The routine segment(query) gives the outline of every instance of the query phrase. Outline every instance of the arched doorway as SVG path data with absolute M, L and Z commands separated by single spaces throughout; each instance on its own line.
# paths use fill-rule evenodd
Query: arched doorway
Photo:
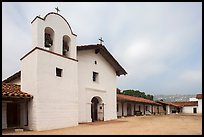
M 92 122 L 97 121 L 103 121 L 104 119 L 104 104 L 102 103 L 102 99 L 99 97 L 93 97 L 91 101 L 91 116 Z

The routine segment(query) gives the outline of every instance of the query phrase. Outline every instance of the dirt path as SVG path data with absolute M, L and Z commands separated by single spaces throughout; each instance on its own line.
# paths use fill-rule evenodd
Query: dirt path
M 115 134 L 122 135 L 129 135 L 133 134 L 138 135 L 150 135 L 148 134 L 155 135 L 201 135 L 202 133 L 202 115 L 160 115 L 158 116 L 144 116 L 130 117 L 122 118 L 115 120 L 102 122 L 98 122 L 83 124 L 79 124 L 78 126 L 61 129 L 45 131 L 28 131 L 11 133 L 7 133 L 3 132 L 3 134 L 42 134 L 46 135 L 51 134 L 51 135 L 55 134 L 70 135 L 79 135 L 77 134 L 86 135 L 90 135 L 94 134 L 101 135 L 117 135 Z

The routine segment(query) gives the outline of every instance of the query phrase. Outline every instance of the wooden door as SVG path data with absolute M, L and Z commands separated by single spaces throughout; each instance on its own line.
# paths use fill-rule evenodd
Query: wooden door
M 7 127 L 18 127 L 20 123 L 20 110 L 19 106 L 20 108 L 19 104 L 15 103 L 7 103 Z

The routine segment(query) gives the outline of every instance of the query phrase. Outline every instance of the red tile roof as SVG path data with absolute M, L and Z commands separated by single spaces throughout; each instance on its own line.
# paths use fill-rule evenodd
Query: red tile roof
M 167 102 L 159 100 L 160 101 L 155 101 L 162 104 L 170 105 L 173 106 L 180 107 L 180 106 L 171 102 Z
M 176 105 L 177 105 L 181 107 L 188 106 L 198 106 L 198 101 L 190 101 L 186 102 L 168 102 Z
M 33 98 L 33 96 L 27 93 L 21 91 L 20 89 L 20 85 L 10 83 L 6 83 L 2 82 L 2 98 L 24 98 L 26 99 Z
M 123 101 L 121 100 L 126 101 L 130 101 L 142 103 L 146 103 L 151 104 L 160 105 L 160 104 L 155 102 L 155 101 L 150 100 L 139 97 L 132 96 L 121 94 L 117 94 L 117 100 L 120 100 Z
M 159 101 L 155 101 L 162 104 L 164 104 L 178 107 L 189 106 L 198 106 L 198 101 L 194 101 L 182 102 L 171 102 Z
M 197 94 L 196 97 L 198 99 L 202 99 L 202 94 Z

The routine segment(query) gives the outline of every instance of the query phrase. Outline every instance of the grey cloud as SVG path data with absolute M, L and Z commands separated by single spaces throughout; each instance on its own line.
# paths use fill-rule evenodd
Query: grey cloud
M 198 61 L 201 56 L 202 42 L 202 3 L 145 3 L 140 2 L 130 3 L 84 3 L 66 2 L 68 3 L 58 2 L 48 3 L 44 2 L 40 3 L 21 3 L 3 3 L 3 9 L 2 13 L 3 21 L 2 23 L 3 27 L 2 35 L 3 40 L 2 73 L 4 78 L 12 74 L 19 69 L 20 64 L 19 58 L 31 49 L 31 22 L 39 13 L 43 18 L 48 12 L 55 11 L 54 8 L 58 6 L 61 9 L 60 14 L 66 18 L 74 32 L 78 35 L 77 40 L 77 45 L 86 44 L 93 44 L 98 43 L 98 38 L 102 36 L 105 42 L 104 43 L 107 48 L 124 68 L 128 71 L 128 75 L 119 77 L 117 86 L 122 89 L 141 89 L 151 93 L 149 94 L 160 94 L 164 93 L 169 94 L 178 92 L 185 93 L 194 93 L 202 89 L 202 80 L 201 73 L 202 63 Z M 15 47 L 10 40 L 10 38 L 15 40 Z M 13 56 L 12 58 L 9 56 L 10 52 Z M 14 48 L 14 52 L 9 50 Z M 20 47 L 16 45 L 21 45 L 21 49 Z

